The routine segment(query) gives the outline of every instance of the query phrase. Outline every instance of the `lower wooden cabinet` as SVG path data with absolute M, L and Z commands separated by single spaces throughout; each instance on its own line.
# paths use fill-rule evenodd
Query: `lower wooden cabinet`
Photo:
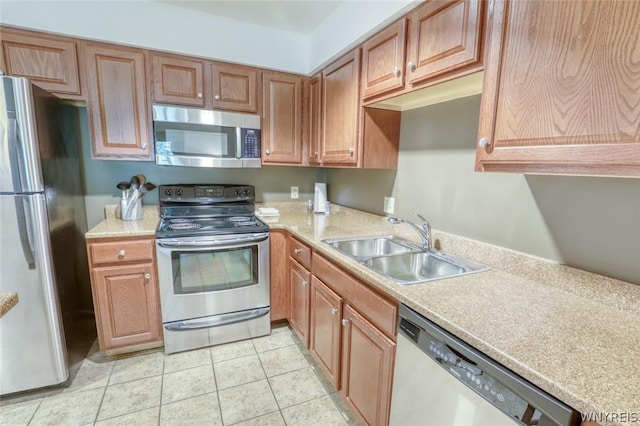
M 341 393 L 356 415 L 368 425 L 387 425 L 389 420 L 393 371 L 396 344 L 377 329 L 347 303 L 344 308 L 342 323 L 343 327 L 342 350 L 342 368 Z
M 288 319 L 290 315 L 290 299 L 289 276 L 287 250 L 287 232 L 282 230 L 270 230 L 270 311 L 271 321 L 276 321 Z
M 291 305 L 289 322 L 294 330 L 305 345 L 305 347 L 309 347 L 309 323 L 310 277 L 310 272 L 308 271 L 294 260 L 290 257 L 289 262 L 289 274 Z
M 153 248 L 153 238 L 139 239 L 114 239 L 88 240 L 87 245 L 95 314 L 100 349 L 104 351 L 130 346 L 162 342 L 162 324 L 156 271 L 155 254 Z
M 309 349 L 326 373 L 334 386 L 339 389 L 341 329 L 342 298 L 313 276 L 312 278 L 310 302 Z

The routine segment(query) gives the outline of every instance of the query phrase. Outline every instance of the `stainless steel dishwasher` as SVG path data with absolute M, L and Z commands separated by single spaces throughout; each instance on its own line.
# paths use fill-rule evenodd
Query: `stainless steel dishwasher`
M 476 350 L 406 306 L 401 304 L 399 313 L 400 317 L 390 419 L 390 425 L 395 426 L 421 425 L 426 426 L 503 426 L 526 425 L 549 426 L 574 426 L 580 424 L 580 414 L 574 410 Z

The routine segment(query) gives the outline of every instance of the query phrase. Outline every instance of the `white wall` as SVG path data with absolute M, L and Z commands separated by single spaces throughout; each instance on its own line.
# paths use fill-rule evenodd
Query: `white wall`
M 349 1 L 339 7 L 308 37 L 211 15 L 148 0 L 120 1 L 106 0 L 96 1 L 1 0 L 0 5 L 0 23 L 15 26 L 92 39 L 218 59 L 226 61 L 303 74 L 308 74 L 362 39 L 374 29 L 378 29 L 409 8 L 413 0 Z

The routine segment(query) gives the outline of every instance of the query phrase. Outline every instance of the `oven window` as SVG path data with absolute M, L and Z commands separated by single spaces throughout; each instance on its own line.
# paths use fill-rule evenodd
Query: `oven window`
M 210 250 L 198 252 L 188 251 L 189 252 L 172 251 L 172 257 L 174 294 L 185 294 L 220 291 L 256 285 L 259 281 L 258 272 L 258 250 L 257 246 L 218 250 L 214 251 Z

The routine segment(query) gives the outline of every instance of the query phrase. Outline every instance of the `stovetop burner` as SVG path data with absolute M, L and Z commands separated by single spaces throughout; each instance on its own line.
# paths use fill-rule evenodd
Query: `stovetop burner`
M 171 238 L 246 233 L 253 233 L 268 232 L 268 226 L 254 215 L 255 211 L 253 194 L 254 190 L 252 186 L 244 185 L 161 185 L 159 189 L 161 194 L 160 201 L 161 220 L 156 233 L 157 238 Z

